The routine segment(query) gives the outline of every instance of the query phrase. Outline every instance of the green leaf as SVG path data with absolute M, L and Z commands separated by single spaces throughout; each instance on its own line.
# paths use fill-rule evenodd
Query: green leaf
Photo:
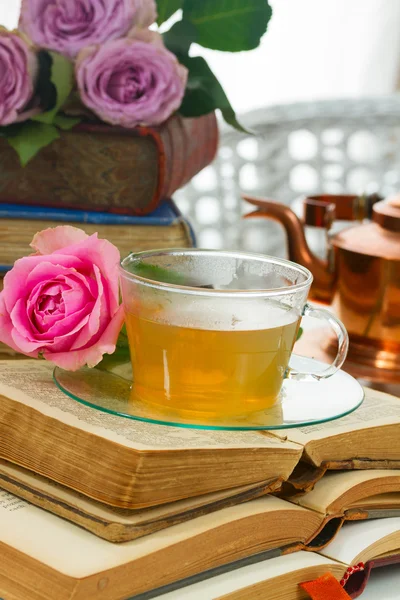
M 221 110 L 221 112 L 226 122 L 238 130 L 247 133 L 251 133 L 242 127 L 237 120 L 236 115 L 222 87 L 205 60 L 201 57 L 190 57 L 182 55 L 178 55 L 179 61 L 189 69 L 189 76 L 185 96 L 179 112 L 184 116 L 189 117 L 195 117 L 210 113 L 217 109 Z
M 158 14 L 157 23 L 159 26 L 166 21 L 178 10 L 182 8 L 183 0 L 157 0 L 157 10 Z
M 57 91 L 55 86 L 51 80 L 51 76 L 53 60 L 49 52 L 44 50 L 40 50 L 37 55 L 39 68 L 38 69 L 38 74 L 36 83 L 35 96 L 40 97 L 40 106 L 43 111 L 48 111 L 54 108 L 57 102 Z
M 296 341 L 298 341 L 302 336 L 304 331 L 302 327 L 299 327 L 298 333 L 297 334 Z
M 142 262 L 138 262 L 130 267 L 130 272 L 141 277 L 154 281 L 179 285 L 184 285 L 186 278 L 182 274 L 154 265 Z
M 163 34 L 164 43 L 168 49 L 178 55 L 181 54 L 188 55 L 191 44 L 196 42 L 197 32 L 194 25 L 187 21 L 177 21 L 167 32 Z
M 53 109 L 57 102 L 57 91 L 55 86 L 51 80 L 51 72 L 53 61 L 48 50 L 40 50 L 37 55 L 39 67 L 36 83 L 35 96 L 40 97 L 40 106 L 42 110 L 47 111 Z
M 183 9 L 183 18 L 195 25 L 198 33 L 197 42 L 202 46 L 216 50 L 235 52 L 254 49 L 259 45 L 261 38 L 266 31 L 268 23 L 272 14 L 272 10 L 267 0 L 184 0 Z
M 59 114 L 55 116 L 53 124 L 55 125 L 59 128 L 63 130 L 67 131 L 71 129 L 82 121 L 83 120 L 79 117 L 71 117 Z
M 28 121 L 16 132 L 10 132 L 6 134 L 9 143 L 15 150 L 18 154 L 20 159 L 21 165 L 24 166 L 38 153 L 40 149 L 48 145 L 59 137 L 59 131 L 52 125 L 45 124 Z
M 35 117 L 34 120 L 46 124 L 52 124 L 56 115 L 65 103 L 73 88 L 74 80 L 74 71 L 73 64 L 66 58 L 59 54 L 51 52 L 49 54 L 52 60 L 51 69 L 51 83 L 54 87 L 56 91 L 56 102 L 54 107 L 48 111 Z

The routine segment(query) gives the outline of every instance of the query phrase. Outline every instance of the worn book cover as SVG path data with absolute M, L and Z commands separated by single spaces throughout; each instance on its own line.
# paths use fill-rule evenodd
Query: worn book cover
M 138 127 L 132 130 L 100 124 L 82 124 L 69 131 L 63 131 L 60 138 L 44 149 L 22 170 L 16 153 L 0 137 L 0 203 L 7 203 L 115 212 L 123 214 L 147 214 L 155 210 L 162 199 L 171 196 L 214 159 L 218 143 L 218 131 L 215 113 L 195 118 L 184 118 L 176 114 L 159 127 Z

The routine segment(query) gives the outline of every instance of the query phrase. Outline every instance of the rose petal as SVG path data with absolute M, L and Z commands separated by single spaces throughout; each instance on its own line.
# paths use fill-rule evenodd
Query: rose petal
M 58 353 L 44 353 L 44 357 L 58 366 L 66 370 L 75 371 L 86 365 L 90 367 L 94 367 L 101 362 L 104 354 L 113 354 L 115 350 L 118 336 L 123 324 L 124 318 L 124 313 L 123 308 L 121 305 L 117 312 L 100 338 L 92 347 L 80 350 Z
M 21 299 L 16 302 L 16 303 L 10 314 L 10 316 L 14 329 L 17 330 L 22 339 L 27 341 L 21 346 L 21 350 L 30 352 L 40 347 L 42 343 L 35 341 L 35 331 L 28 317 L 25 301 Z
M 11 32 L 0 26 L 0 75 L 1 79 L 0 92 L 0 125 L 9 125 L 29 118 L 28 111 L 25 110 L 33 99 L 36 75 L 38 68 L 38 63 L 36 55 L 27 39 L 16 32 Z
M 119 305 L 119 274 L 118 267 L 120 260 L 120 254 L 118 249 L 108 241 L 103 239 L 98 239 L 97 234 L 93 234 L 79 243 L 59 250 L 63 255 L 71 255 L 88 263 L 96 265 L 99 269 L 103 277 L 107 282 L 107 288 L 110 304 L 110 314 L 114 314 Z
M 92 279 L 84 276 L 74 271 L 67 270 L 67 274 L 61 274 L 56 277 L 54 281 L 47 282 L 40 281 L 32 291 L 29 296 L 26 302 L 26 306 L 27 314 L 34 329 L 41 333 L 46 333 L 56 323 L 72 315 L 82 314 L 88 313 L 96 295 L 96 286 Z M 61 299 L 59 310 L 55 309 L 53 313 L 47 313 L 36 304 L 44 301 L 40 297 L 50 297 L 60 289 Z
M 133 25 L 147 26 L 154 22 L 156 15 L 154 0 L 23 0 L 21 10 L 19 29 L 23 31 L 40 47 L 52 49 L 72 58 L 78 54 L 79 50 L 94 43 L 100 44 L 106 41 L 123 37 Z
M 79 333 L 70 349 L 72 350 L 84 348 L 90 341 L 90 344 L 100 337 L 104 330 L 106 324 L 110 318 L 110 314 L 109 309 L 104 292 L 104 288 L 101 275 L 99 269 L 94 264 L 94 272 L 96 277 L 97 287 L 97 296 L 90 315 L 87 326 Z
M 89 320 L 86 308 L 81 311 L 52 326 L 43 336 L 43 348 L 53 352 L 69 351 L 76 337 L 81 330 L 85 329 Z M 37 339 L 42 336 L 36 335 Z
M 8 311 L 10 313 L 18 299 L 23 297 L 27 298 L 35 286 L 46 277 L 46 269 L 52 269 L 52 273 L 60 273 L 63 268 L 70 268 L 77 269 L 82 268 L 82 261 L 71 255 L 64 255 L 54 254 L 45 257 L 45 259 L 41 256 L 31 256 L 25 257 L 16 261 L 12 270 L 5 275 L 3 282 L 3 287 L 4 301 Z M 41 267 L 37 274 L 35 269 Z M 47 268 L 40 265 L 49 265 Z M 54 266 L 56 267 L 53 271 Z
M 19 346 L 14 340 L 12 335 L 13 329 L 12 322 L 7 309 L 4 302 L 4 294 L 0 292 L 0 341 L 8 346 L 17 352 L 21 352 L 21 348 Z M 35 358 L 39 357 L 37 351 L 27 352 L 26 355 Z
M 156 21 L 157 17 L 157 9 L 156 5 L 155 0 L 142 0 L 139 3 L 139 7 L 135 16 L 135 25 L 140 28 L 145 28 L 149 27 Z
M 178 62 L 177 57 L 162 44 L 159 35 L 138 30 L 133 30 L 133 37 L 110 41 L 98 46 L 92 46 L 79 55 L 75 67 L 76 78 L 81 98 L 84 104 L 99 116 L 103 121 L 132 129 L 138 125 L 158 125 L 167 120 L 181 105 L 187 81 L 188 70 Z
M 42 255 L 51 254 L 65 247 L 70 246 L 87 238 L 89 236 L 82 230 L 72 226 L 59 226 L 54 228 L 49 228 L 37 233 L 34 237 L 30 246 Z

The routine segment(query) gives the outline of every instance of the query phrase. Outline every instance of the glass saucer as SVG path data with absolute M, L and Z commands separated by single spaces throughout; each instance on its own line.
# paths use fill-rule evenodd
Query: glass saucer
M 337 419 L 351 413 L 360 406 L 364 398 L 363 388 L 353 377 L 341 370 L 330 378 L 319 382 L 301 382 L 293 380 L 286 380 L 283 385 L 280 397 L 274 406 L 267 410 L 249 415 L 222 419 L 188 420 L 173 412 L 162 411 L 154 406 L 148 405 L 130 397 L 132 381 L 130 363 L 119 367 L 113 372 L 84 368 L 76 372 L 69 372 L 57 367 L 54 371 L 54 380 L 60 390 L 73 399 L 97 410 L 130 419 L 163 425 L 188 428 L 220 430 L 268 430 L 292 428 L 321 423 Z M 292 357 L 291 366 L 304 371 L 313 371 L 326 368 L 326 364 L 318 362 L 311 358 Z

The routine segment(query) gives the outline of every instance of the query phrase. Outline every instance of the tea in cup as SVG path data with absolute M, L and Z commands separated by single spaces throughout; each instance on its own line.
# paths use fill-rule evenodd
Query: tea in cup
M 306 301 L 312 279 L 311 273 L 305 268 L 285 260 L 254 254 L 190 249 L 144 252 L 128 256 L 121 264 L 121 283 L 133 372 L 133 397 L 162 411 L 188 418 L 198 419 L 235 417 L 268 409 L 278 400 L 285 377 L 310 380 L 324 378 L 333 374 L 343 363 L 346 354 L 347 334 L 342 324 L 328 312 L 307 306 Z M 289 368 L 289 362 L 299 329 L 301 318 L 305 314 L 328 320 L 340 337 L 338 356 L 334 364 L 322 373 L 298 373 Z

